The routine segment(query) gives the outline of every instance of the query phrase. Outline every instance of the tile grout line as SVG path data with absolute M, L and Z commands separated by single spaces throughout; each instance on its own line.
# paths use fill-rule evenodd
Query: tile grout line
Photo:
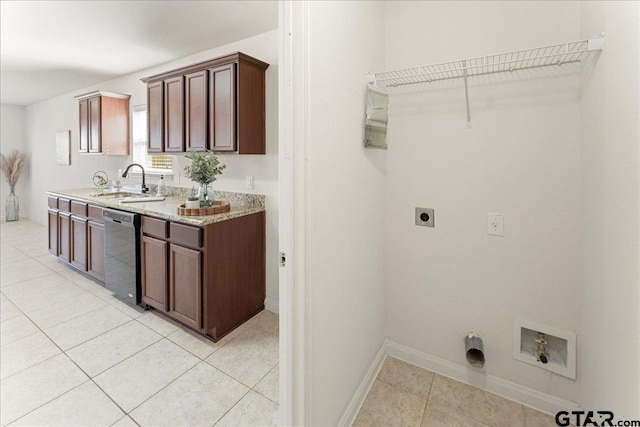
M 51 402 L 62 396 L 68 392 L 85 383 L 92 380 L 90 376 L 80 368 L 74 360 L 69 357 L 63 349 L 53 340 L 25 313 L 23 313 L 36 327 L 39 331 L 43 333 L 47 339 L 53 343 L 58 349 L 61 352 L 59 353 L 31 366 L 28 367 L 18 372 L 23 372 L 26 370 L 43 363 L 46 361 L 58 356 L 63 355 L 81 371 L 88 379 L 84 381 L 77 386 L 65 392 L 54 397 L 50 400 L 24 414 L 15 420 L 11 421 L 12 424 L 27 415 L 41 408 Z M 3 382 L 6 378 L 2 379 Z M 18 373 L 12 374 L 14 375 Z
M 40 326 L 36 324 L 30 316 L 16 305 L 13 301 L 0 290 L 8 301 L 14 305 L 21 314 L 15 317 L 23 315 L 32 322 L 43 335 L 57 347 L 60 353 L 24 369 L 18 372 L 24 371 L 62 354 L 76 366 L 87 378 L 87 379 L 76 386 L 57 396 L 21 416 L 12 422 L 14 422 L 39 409 L 53 401 L 83 385 L 90 381 L 115 404 L 117 408 L 121 410 L 124 415 L 116 420 L 114 424 L 127 417 L 131 419 L 135 424 L 140 425 L 130 414 L 137 408 L 143 404 L 192 370 L 202 362 L 206 364 L 239 384 L 246 387 L 247 391 L 226 411 L 215 421 L 214 425 L 218 423 L 223 418 L 241 401 L 252 391 L 279 406 L 279 404 L 260 393 L 253 388 L 266 378 L 278 364 L 277 362 L 257 381 L 254 387 L 250 387 L 242 382 L 213 365 L 205 360 L 234 340 L 248 331 L 244 331 L 232 338 L 204 358 L 198 356 L 181 345 L 169 339 L 169 336 L 184 328 L 179 325 L 177 329 L 165 335 L 139 321 L 140 316 L 134 318 L 116 306 L 114 306 L 115 302 L 111 303 L 90 291 L 59 272 L 52 269 L 47 265 L 39 261 L 36 257 L 15 248 L 24 254 L 31 260 L 35 261 L 66 281 L 94 296 L 125 315 L 131 318 L 129 321 L 103 332 L 100 334 L 75 345 L 67 350 L 63 350 Z M 162 341 L 165 339 L 198 359 L 197 363 L 163 387 L 151 396 L 138 405 L 129 412 L 125 411 L 112 397 L 95 382 L 94 378 L 141 352 Z M 134 321 L 160 336 L 159 339 L 92 377 L 79 366 L 67 353 L 69 351 L 77 347 L 116 329 L 130 323 Z M 104 306 L 99 306 L 92 310 L 51 326 L 50 328 L 75 319 L 93 311 L 104 308 Z M 14 283 L 7 286 L 12 286 L 30 280 L 42 279 L 47 276 L 41 276 Z M 279 338 L 279 334 L 264 330 L 262 332 Z M 50 253 L 47 252 L 37 256 L 43 258 Z M 4 240 L 0 239 L 5 243 L 13 247 L 12 244 Z M 53 303 L 41 308 L 49 307 Z M 64 300 L 67 301 L 78 296 Z M 8 378 L 18 373 L 15 373 L 6 378 Z M 69 271 L 76 273 L 73 269 Z M 85 277 L 80 273 L 80 277 Z
M 61 348 L 46 332 L 31 319 L 28 314 L 23 312 L 20 308 L 18 308 L 23 314 L 26 317 L 32 322 L 39 331 L 43 333 L 45 337 L 55 345 L 61 353 L 57 354 L 46 359 L 40 362 L 23 369 L 18 372 L 23 372 L 28 369 L 38 365 L 48 360 L 58 356 L 62 354 L 72 363 L 87 377 L 87 381 L 83 382 L 77 386 L 59 395 L 28 412 L 12 422 L 12 423 L 18 420 L 52 402 L 60 397 L 65 395 L 70 391 L 89 381 L 91 381 L 107 398 L 113 402 L 113 404 L 125 414 L 125 416 L 129 414 L 106 392 L 102 388 L 99 384 L 94 381 L 93 377 L 84 371 L 72 358 L 68 355 L 66 351 Z M 68 351 L 82 344 L 107 333 L 121 326 L 131 322 L 136 319 L 132 319 L 129 321 L 124 323 L 101 334 L 87 340 L 75 346 L 68 349 Z M 16 373 L 11 375 L 7 378 L 18 373 L 17 371 Z M 144 348 L 149 348 L 152 344 Z M 115 421 L 118 422 L 122 417 Z M 1 380 L 4 381 L 5 377 Z M 60 324 L 65 323 L 61 322 Z M 155 341 L 157 342 L 161 340 Z
M 426 416 L 427 410 L 431 396 L 431 392 L 435 378 L 436 373 L 429 371 L 427 371 L 432 373 L 431 378 L 431 380 L 429 386 L 429 391 L 428 391 L 424 409 L 420 424 L 421 425 L 423 424 Z
M 90 381 L 115 404 L 117 408 L 121 410 L 126 416 L 127 414 L 122 407 L 121 409 L 120 405 L 96 383 L 91 376 L 86 373 L 54 340 L 49 336 L 25 313 L 24 315 L 55 345 L 60 351 L 61 353 L 53 356 L 45 360 L 48 360 L 61 354 L 62 354 L 82 372 L 87 378 L 89 382 Z M 62 396 L 77 387 L 75 387 L 70 390 L 54 397 L 54 398 L 37 407 L 17 419 L 19 419 L 40 408 Z M 32 367 L 40 364 L 44 362 L 43 361 L 24 369 L 20 373 Z M 83 381 L 80 385 L 86 383 L 87 381 Z M 75 347 L 73 347 L 68 350 L 70 350 Z M 18 421 L 15 420 L 11 422 Z M 86 342 L 90 340 L 84 341 Z
M 276 402 L 272 399 L 266 396 L 262 393 L 255 389 L 255 387 L 261 383 L 271 372 L 277 365 L 278 367 L 278 362 L 257 382 L 255 386 L 250 389 L 271 401 L 279 406 L 279 402 Z
M 205 359 L 211 356 L 213 353 L 209 355 L 204 359 L 190 352 L 178 344 L 170 340 L 167 335 L 162 338 L 165 339 L 181 348 L 199 359 L 199 362 L 180 375 L 146 399 L 131 410 L 131 411 L 126 414 L 135 421 L 131 413 L 155 396 L 192 370 L 201 363 L 205 363 L 212 368 L 238 383 L 247 388 L 247 392 L 243 394 L 241 398 L 236 402 L 221 416 L 216 421 L 212 426 L 216 424 L 248 394 L 253 391 L 261 395 L 251 387 L 215 366 L 212 365 L 208 362 Z M 276 364 L 255 384 L 258 384 L 277 364 Z M 236 336 L 219 348 L 221 348 L 225 346 L 236 338 Z M 279 406 L 279 404 L 270 400 L 265 396 L 263 396 L 265 398 Z M 242 335 L 241 332 L 238 336 Z
M 13 302 L 10 298 L 5 295 L 6 298 L 10 300 L 23 315 L 30 320 L 39 331 L 43 333 L 45 337 L 57 347 L 61 353 L 52 356 L 40 362 L 30 366 L 2 379 L 2 381 L 20 372 L 24 371 L 40 364 L 45 361 L 63 354 L 68 359 L 86 376 L 89 381 L 93 382 L 95 386 L 111 400 L 116 406 L 119 409 L 127 416 L 128 414 L 116 401 L 95 382 L 93 378 L 78 365 L 67 353 L 67 351 L 72 349 L 93 339 L 103 335 L 116 329 L 119 327 L 136 320 L 132 318 L 128 321 L 85 341 L 70 348 L 66 351 L 61 348 L 40 326 L 35 323 L 31 317 L 16 305 Z M 42 407 L 67 393 L 69 391 L 56 396 L 52 399 L 37 407 L 18 418 L 19 419 Z M 165 337 L 162 338 L 134 354 L 136 354 L 143 350 L 160 341 Z M 139 323 L 143 326 L 150 329 L 152 329 L 140 322 Z M 115 364 L 100 373 L 112 368 Z M 119 310 L 123 315 L 127 314 Z M 132 355 L 123 360 L 123 361 L 133 356 Z M 58 324 L 66 323 L 64 321 Z M 95 310 L 102 308 L 103 307 L 99 307 Z M 82 385 L 88 381 L 84 381 Z M 113 308 L 117 310 L 114 306 Z M 15 420 L 11 422 L 18 421 Z M 76 317 L 83 316 L 81 315 Z M 121 361 L 117 363 L 123 362 Z
M 188 369 L 177 377 L 151 395 L 133 408 L 126 414 L 135 421 L 135 420 L 131 414 L 134 411 L 169 386 L 192 370 L 202 362 L 204 362 L 201 360 Z M 167 339 L 165 336 L 163 339 Z M 171 342 L 170 340 L 167 341 Z
M 234 408 L 253 390 L 249 389 L 239 400 L 226 411 L 213 423 L 211 427 L 214 427 Z
M 175 345 L 197 358 L 200 361 L 190 368 L 163 387 L 153 394 L 131 410 L 128 414 L 131 418 L 131 413 L 150 399 L 156 395 L 193 369 L 201 363 L 206 363 L 207 365 L 233 380 L 237 382 L 251 390 L 247 385 L 236 379 L 232 377 L 227 373 L 212 365 L 204 359 L 211 357 L 212 353 L 203 359 L 184 348 L 178 344 L 169 339 L 168 336 L 176 332 L 176 330 L 168 335 L 161 338 Z M 220 347 L 221 348 L 226 345 L 234 339 L 235 337 Z M 158 342 L 162 340 L 156 341 Z

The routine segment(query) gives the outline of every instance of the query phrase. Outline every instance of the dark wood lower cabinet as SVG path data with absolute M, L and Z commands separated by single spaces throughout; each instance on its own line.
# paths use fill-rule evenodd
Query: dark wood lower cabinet
M 58 256 L 58 209 L 48 209 L 48 249 L 51 254 Z
M 201 317 L 202 271 L 200 250 L 188 248 L 146 235 L 141 238 L 142 300 L 149 305 L 166 313 L 170 316 L 190 327 L 200 331 L 201 325 Z M 144 225 L 149 221 L 143 221 Z
M 216 340 L 221 338 L 263 309 L 265 296 L 265 212 L 252 214 L 199 227 L 147 216 L 142 217 L 140 249 L 142 292 L 143 302 L 202 334 Z M 68 264 L 101 282 L 105 281 L 105 229 L 102 217 L 102 208 L 85 202 L 50 196 L 48 214 L 48 237 L 49 251 Z
M 221 338 L 255 314 L 264 309 L 265 290 L 265 212 L 261 212 L 199 227 L 147 217 L 142 219 L 142 278 L 143 300 L 151 306 L 157 308 L 178 321 L 216 340 Z
M 71 242 L 70 238 L 71 232 L 71 214 L 67 212 L 59 212 L 58 217 L 58 257 L 66 262 L 70 262 L 71 256 Z
M 259 311 L 263 310 L 266 292 L 265 237 L 265 212 L 260 212 L 230 220 L 218 222 L 205 226 L 204 235 L 204 245 L 203 274 L 206 279 L 203 289 L 203 326 L 205 333 L 215 339 L 219 339 Z
M 70 263 L 77 268 L 83 271 L 87 271 L 87 224 L 88 220 L 86 218 L 73 215 L 71 215 L 71 235 L 70 239 L 71 243 L 70 254 Z
M 141 274 L 142 286 L 142 300 L 149 305 L 155 308 L 163 311 L 167 311 L 167 270 L 167 242 L 144 235 L 141 240 L 141 266 L 142 270 Z
M 105 273 L 104 234 L 104 225 L 102 221 L 102 207 L 90 205 L 84 202 L 49 196 L 48 223 L 48 244 L 50 252 L 66 263 L 100 281 L 104 283 Z M 61 206 L 57 210 L 55 206 Z
M 169 268 L 170 272 L 169 289 L 169 310 L 168 314 L 185 324 L 195 329 L 201 329 L 201 302 L 202 286 L 201 277 L 202 273 L 201 262 L 201 252 L 173 244 L 170 244 L 170 257 Z
M 105 258 L 104 229 L 104 224 L 94 221 L 89 220 L 87 223 L 87 273 L 93 277 L 103 282 L 105 279 Z

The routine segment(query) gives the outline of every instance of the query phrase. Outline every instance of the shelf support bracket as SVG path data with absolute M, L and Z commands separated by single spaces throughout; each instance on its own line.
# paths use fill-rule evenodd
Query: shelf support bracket
M 464 79 L 465 95 L 466 103 L 467 123 L 467 127 L 471 127 L 471 123 L 470 108 L 469 104 L 468 85 L 468 74 L 466 64 L 466 60 L 463 60 L 462 63 L 464 70 Z

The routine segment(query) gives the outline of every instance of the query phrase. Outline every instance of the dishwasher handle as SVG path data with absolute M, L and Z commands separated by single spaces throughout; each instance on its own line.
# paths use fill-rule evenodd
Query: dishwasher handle
M 137 227 L 139 224 L 139 215 L 137 214 L 122 211 L 107 209 L 103 209 L 102 216 L 105 223 L 109 222 L 128 227 Z

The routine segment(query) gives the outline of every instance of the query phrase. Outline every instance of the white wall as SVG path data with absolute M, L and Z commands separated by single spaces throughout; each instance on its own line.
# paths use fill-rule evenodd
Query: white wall
M 309 55 L 308 78 L 308 131 L 306 195 L 307 245 L 308 372 L 309 396 L 308 425 L 337 425 L 385 339 L 385 302 L 383 220 L 384 152 L 363 148 L 363 127 L 365 79 L 366 72 L 383 66 L 384 38 L 384 2 L 314 2 L 309 4 L 307 51 Z
M 266 73 L 266 115 L 267 155 L 220 155 L 221 159 L 227 166 L 222 176 L 213 185 L 213 189 L 262 194 L 266 195 L 267 273 L 267 302 L 272 308 L 278 305 L 278 279 L 277 262 L 278 240 L 278 84 L 278 48 L 277 29 L 264 34 L 196 54 L 162 65 L 37 103 L 29 105 L 26 110 L 26 147 L 32 153 L 31 166 L 32 173 L 30 197 L 32 220 L 46 224 L 46 191 L 85 187 L 91 187 L 94 172 L 100 170 L 106 171 L 110 178 L 115 177 L 117 170 L 131 163 L 131 157 L 80 155 L 77 150 L 78 138 L 78 102 L 73 96 L 95 90 L 100 90 L 131 94 L 130 106 L 146 104 L 146 86 L 141 82 L 140 78 L 238 51 L 243 52 L 271 64 Z M 71 166 L 58 166 L 55 159 L 55 132 L 64 129 L 71 129 Z M 182 175 L 188 161 L 179 155 L 173 169 L 177 172 L 176 182 L 166 184 L 189 187 L 193 184 Z M 254 176 L 254 190 L 247 190 L 244 184 L 246 175 Z
M 0 144 L 2 154 L 9 157 L 15 148 L 23 153 L 27 154 L 27 161 L 25 166 L 16 185 L 15 190 L 16 195 L 19 199 L 19 214 L 21 218 L 29 216 L 29 203 L 30 167 L 30 155 L 25 147 L 24 122 L 25 124 L 25 108 L 21 106 L 17 106 L 5 104 L 0 104 L 0 129 L 1 131 Z M 10 192 L 10 188 L 3 174 L 0 179 L 1 183 L 0 200 L 0 216 L 4 221 L 5 217 L 5 202 L 6 198 Z
M 582 286 L 580 297 L 579 374 L 582 378 L 581 403 L 584 408 L 613 411 L 617 420 L 637 419 L 640 412 L 640 252 L 640 83 L 640 2 L 592 2 L 586 1 L 581 3 L 581 30 L 583 37 L 605 32 L 605 47 L 597 61 L 584 70 L 584 88 L 582 94 L 582 159 L 583 253 Z
M 463 336 L 471 330 L 478 331 L 485 341 L 486 374 L 574 402 L 579 398 L 577 382 L 512 359 L 513 321 L 518 317 L 572 331 L 577 329 L 580 270 L 580 74 L 575 67 L 474 78 L 469 81 L 472 127 L 467 129 L 463 82 L 449 81 L 422 92 L 391 95 L 385 192 L 385 237 L 388 295 L 388 339 L 467 369 L 469 382 L 485 389 L 485 381 L 471 374 L 465 359 Z M 435 63 L 571 41 L 579 39 L 580 7 L 578 2 L 394 2 L 386 2 L 386 70 Z M 435 208 L 435 229 L 414 226 L 414 207 Z M 504 213 L 505 237 L 487 236 L 487 213 Z

